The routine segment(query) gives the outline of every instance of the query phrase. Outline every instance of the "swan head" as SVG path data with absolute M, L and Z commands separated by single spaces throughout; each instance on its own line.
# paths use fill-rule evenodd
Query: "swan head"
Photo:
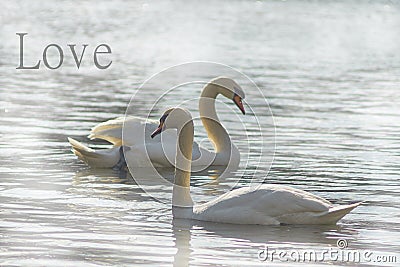
M 190 113 L 187 109 L 178 107 L 174 108 L 171 108 L 165 111 L 163 115 L 161 117 L 159 121 L 160 121 L 158 128 L 151 134 L 151 138 L 153 138 L 159 134 L 163 131 L 167 129 L 179 129 L 181 128 L 190 121 L 192 121 L 192 117 Z
M 226 77 L 220 76 L 210 81 L 210 83 L 218 87 L 218 92 L 227 98 L 232 100 L 235 104 L 241 111 L 244 115 L 245 114 L 245 110 L 242 101 L 245 97 L 245 94 L 243 90 L 233 79 Z

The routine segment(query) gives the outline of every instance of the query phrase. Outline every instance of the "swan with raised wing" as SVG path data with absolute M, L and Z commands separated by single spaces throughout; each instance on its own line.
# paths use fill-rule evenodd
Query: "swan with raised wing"
M 94 150 L 71 138 L 68 139 L 72 147 L 73 153 L 90 166 L 95 167 L 108 168 L 122 165 L 125 161 L 129 161 L 129 166 L 146 167 L 150 166 L 163 167 L 172 167 L 175 159 L 177 135 L 175 131 L 164 132 L 161 139 L 159 135 L 152 140 L 147 133 L 153 132 L 157 127 L 159 121 L 130 116 L 111 120 L 101 123 L 93 128 L 89 136 L 90 139 L 103 139 L 113 144 L 113 148 Z M 244 107 L 242 101 L 245 95 L 242 89 L 233 79 L 226 77 L 217 77 L 206 84 L 203 89 L 199 101 L 199 110 L 201 121 L 207 132 L 208 137 L 214 146 L 215 152 L 209 150 L 200 146 L 198 143 L 194 142 L 192 149 L 192 166 L 213 166 L 238 165 L 240 161 L 240 153 L 236 146 L 232 143 L 229 135 L 226 130 L 221 124 L 217 115 L 215 105 L 215 101 L 218 95 L 222 95 L 227 98 L 232 100 L 244 115 L 245 113 Z M 122 149 L 125 148 L 125 157 Z M 125 128 L 123 137 L 123 128 Z
M 336 206 L 322 198 L 307 192 L 287 186 L 263 184 L 257 187 L 246 187 L 233 190 L 209 202 L 199 205 L 194 205 L 190 192 L 191 159 L 194 130 L 191 114 L 187 110 L 180 108 L 174 108 L 166 111 L 161 118 L 159 126 L 152 135 L 152 137 L 167 129 L 177 129 L 178 136 L 175 169 L 175 174 L 172 198 L 172 210 L 174 218 L 207 221 L 223 223 L 272 225 L 287 224 L 334 224 L 361 203 L 357 203 Z

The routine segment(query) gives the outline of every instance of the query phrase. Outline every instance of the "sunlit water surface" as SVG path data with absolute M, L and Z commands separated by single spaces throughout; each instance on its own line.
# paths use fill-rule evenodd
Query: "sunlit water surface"
M 230 266 L 289 264 L 278 260 L 262 262 L 257 259 L 258 252 L 266 243 L 271 250 L 335 249 L 338 238 L 346 238 L 350 249 L 369 250 L 375 255 L 395 255 L 399 263 L 400 233 L 400 164 L 400 5 L 398 1 L 345 1 L 341 2 L 297 1 L 225 1 L 216 6 L 212 1 L 193 2 L 167 1 L 162 2 L 130 1 L 3 1 L 0 12 L 1 31 L 0 56 L 0 265 L 54 266 L 137 265 L 144 264 L 161 265 Z M 269 112 L 258 116 L 267 143 L 259 165 L 260 143 L 250 115 L 246 118 L 248 137 L 236 118 L 244 118 L 236 111 L 233 117 L 229 110 L 219 107 L 220 117 L 245 159 L 232 179 L 218 180 L 209 172 L 193 175 L 194 199 L 204 201 L 222 194 L 241 177 L 238 186 L 246 184 L 252 177 L 264 179 L 266 183 L 284 184 L 309 191 L 337 203 L 366 201 L 335 226 L 282 226 L 254 227 L 172 221 L 170 206 L 154 200 L 141 190 L 132 179 L 112 170 L 90 170 L 71 153 L 67 140 L 68 135 L 84 142 L 90 129 L 98 122 L 123 115 L 131 97 L 141 83 L 151 75 L 169 66 L 195 60 L 206 60 L 227 64 L 241 71 L 255 81 L 269 101 L 276 126 L 275 140 Z M 41 58 L 44 46 L 55 42 L 64 48 L 65 64 L 57 71 L 48 70 L 42 65 L 40 70 L 16 70 L 19 61 L 17 32 L 28 32 L 25 42 L 26 65 L 32 65 Z M 94 46 L 107 42 L 112 48 L 112 66 L 105 71 L 93 67 L 92 55 Z M 89 43 L 81 68 L 77 70 L 67 46 L 71 43 Z M 167 88 L 152 89 L 148 97 L 142 98 L 136 115 L 145 115 L 157 96 Z M 202 86 L 193 84 L 193 90 L 176 93 L 175 102 L 198 96 Z M 262 103 L 253 91 L 249 90 L 246 97 L 247 107 L 261 107 Z M 207 134 L 196 124 L 196 140 L 202 140 Z M 276 144 L 275 158 L 269 171 L 274 139 Z M 158 194 L 167 196 L 167 188 L 157 188 Z M 337 261 L 330 264 L 340 265 L 355 264 Z M 164 101 L 160 107 L 160 112 L 169 104 Z M 104 143 L 94 143 L 94 147 L 104 147 Z

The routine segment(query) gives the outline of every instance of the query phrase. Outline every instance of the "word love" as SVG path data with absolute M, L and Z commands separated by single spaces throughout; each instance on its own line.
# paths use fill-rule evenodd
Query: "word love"
M 55 44 L 48 44 L 43 51 L 43 62 L 46 67 L 53 70 L 57 69 L 61 67 L 64 61 L 64 51 L 59 45 Z M 93 54 L 93 61 L 95 65 L 98 69 L 105 69 L 109 68 L 112 63 L 111 59 L 107 64 L 99 64 L 99 57 L 103 54 L 111 54 L 111 48 L 106 44 L 100 44 L 94 49 Z M 16 69 L 40 69 L 41 60 L 38 60 L 37 64 L 33 66 L 26 66 L 24 63 L 24 37 L 28 33 L 15 33 L 19 36 L 20 46 L 20 58 L 19 65 Z M 80 67 L 85 50 L 88 45 L 84 43 L 82 51 L 78 59 L 77 53 L 75 49 L 76 45 L 74 44 L 70 44 L 66 46 L 68 46 L 71 52 L 75 62 L 77 68 L 79 69 Z M 49 50 L 57 51 L 58 55 L 58 61 L 57 65 L 50 65 L 49 63 L 47 54 Z

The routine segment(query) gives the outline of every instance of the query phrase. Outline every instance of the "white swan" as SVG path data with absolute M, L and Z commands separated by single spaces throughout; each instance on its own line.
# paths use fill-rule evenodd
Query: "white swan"
M 90 139 L 103 139 L 113 144 L 113 147 L 109 149 L 94 150 L 71 138 L 67 138 L 71 144 L 73 153 L 80 159 L 93 167 L 98 167 L 109 168 L 117 165 L 121 165 L 125 160 L 129 161 L 129 166 L 146 167 L 152 165 L 158 167 L 170 167 L 175 159 L 177 135 L 175 131 L 163 133 L 162 140 L 159 136 L 153 139 L 146 133 L 152 132 L 158 127 L 158 121 L 131 116 L 126 118 L 122 117 L 101 123 L 93 128 L 89 136 Z M 205 85 L 202 91 L 199 101 L 199 111 L 202 122 L 207 132 L 208 136 L 215 148 L 215 152 L 212 152 L 200 146 L 195 142 L 193 145 L 193 166 L 228 165 L 238 165 L 240 160 L 240 153 L 236 146 L 232 143 L 228 133 L 219 121 L 215 107 L 215 99 L 220 94 L 232 100 L 244 115 L 245 111 L 242 102 L 245 96 L 244 92 L 238 84 L 232 79 L 225 77 L 217 77 Z M 122 151 L 122 145 L 125 149 L 126 160 Z M 125 126 L 124 138 L 122 138 L 122 130 Z
M 176 164 L 172 201 L 172 209 L 174 218 L 187 219 L 225 223 L 244 224 L 276 225 L 281 224 L 334 224 L 361 203 L 336 206 L 324 199 L 307 192 L 286 186 L 276 185 L 262 185 L 257 188 L 247 187 L 233 190 L 211 201 L 201 205 L 194 205 L 190 193 L 190 177 L 193 134 L 194 129 L 191 115 L 187 110 L 180 108 L 174 108 L 166 111 L 160 120 L 160 124 L 154 135 L 166 129 L 175 128 L 178 132 L 178 145 L 176 159 Z

